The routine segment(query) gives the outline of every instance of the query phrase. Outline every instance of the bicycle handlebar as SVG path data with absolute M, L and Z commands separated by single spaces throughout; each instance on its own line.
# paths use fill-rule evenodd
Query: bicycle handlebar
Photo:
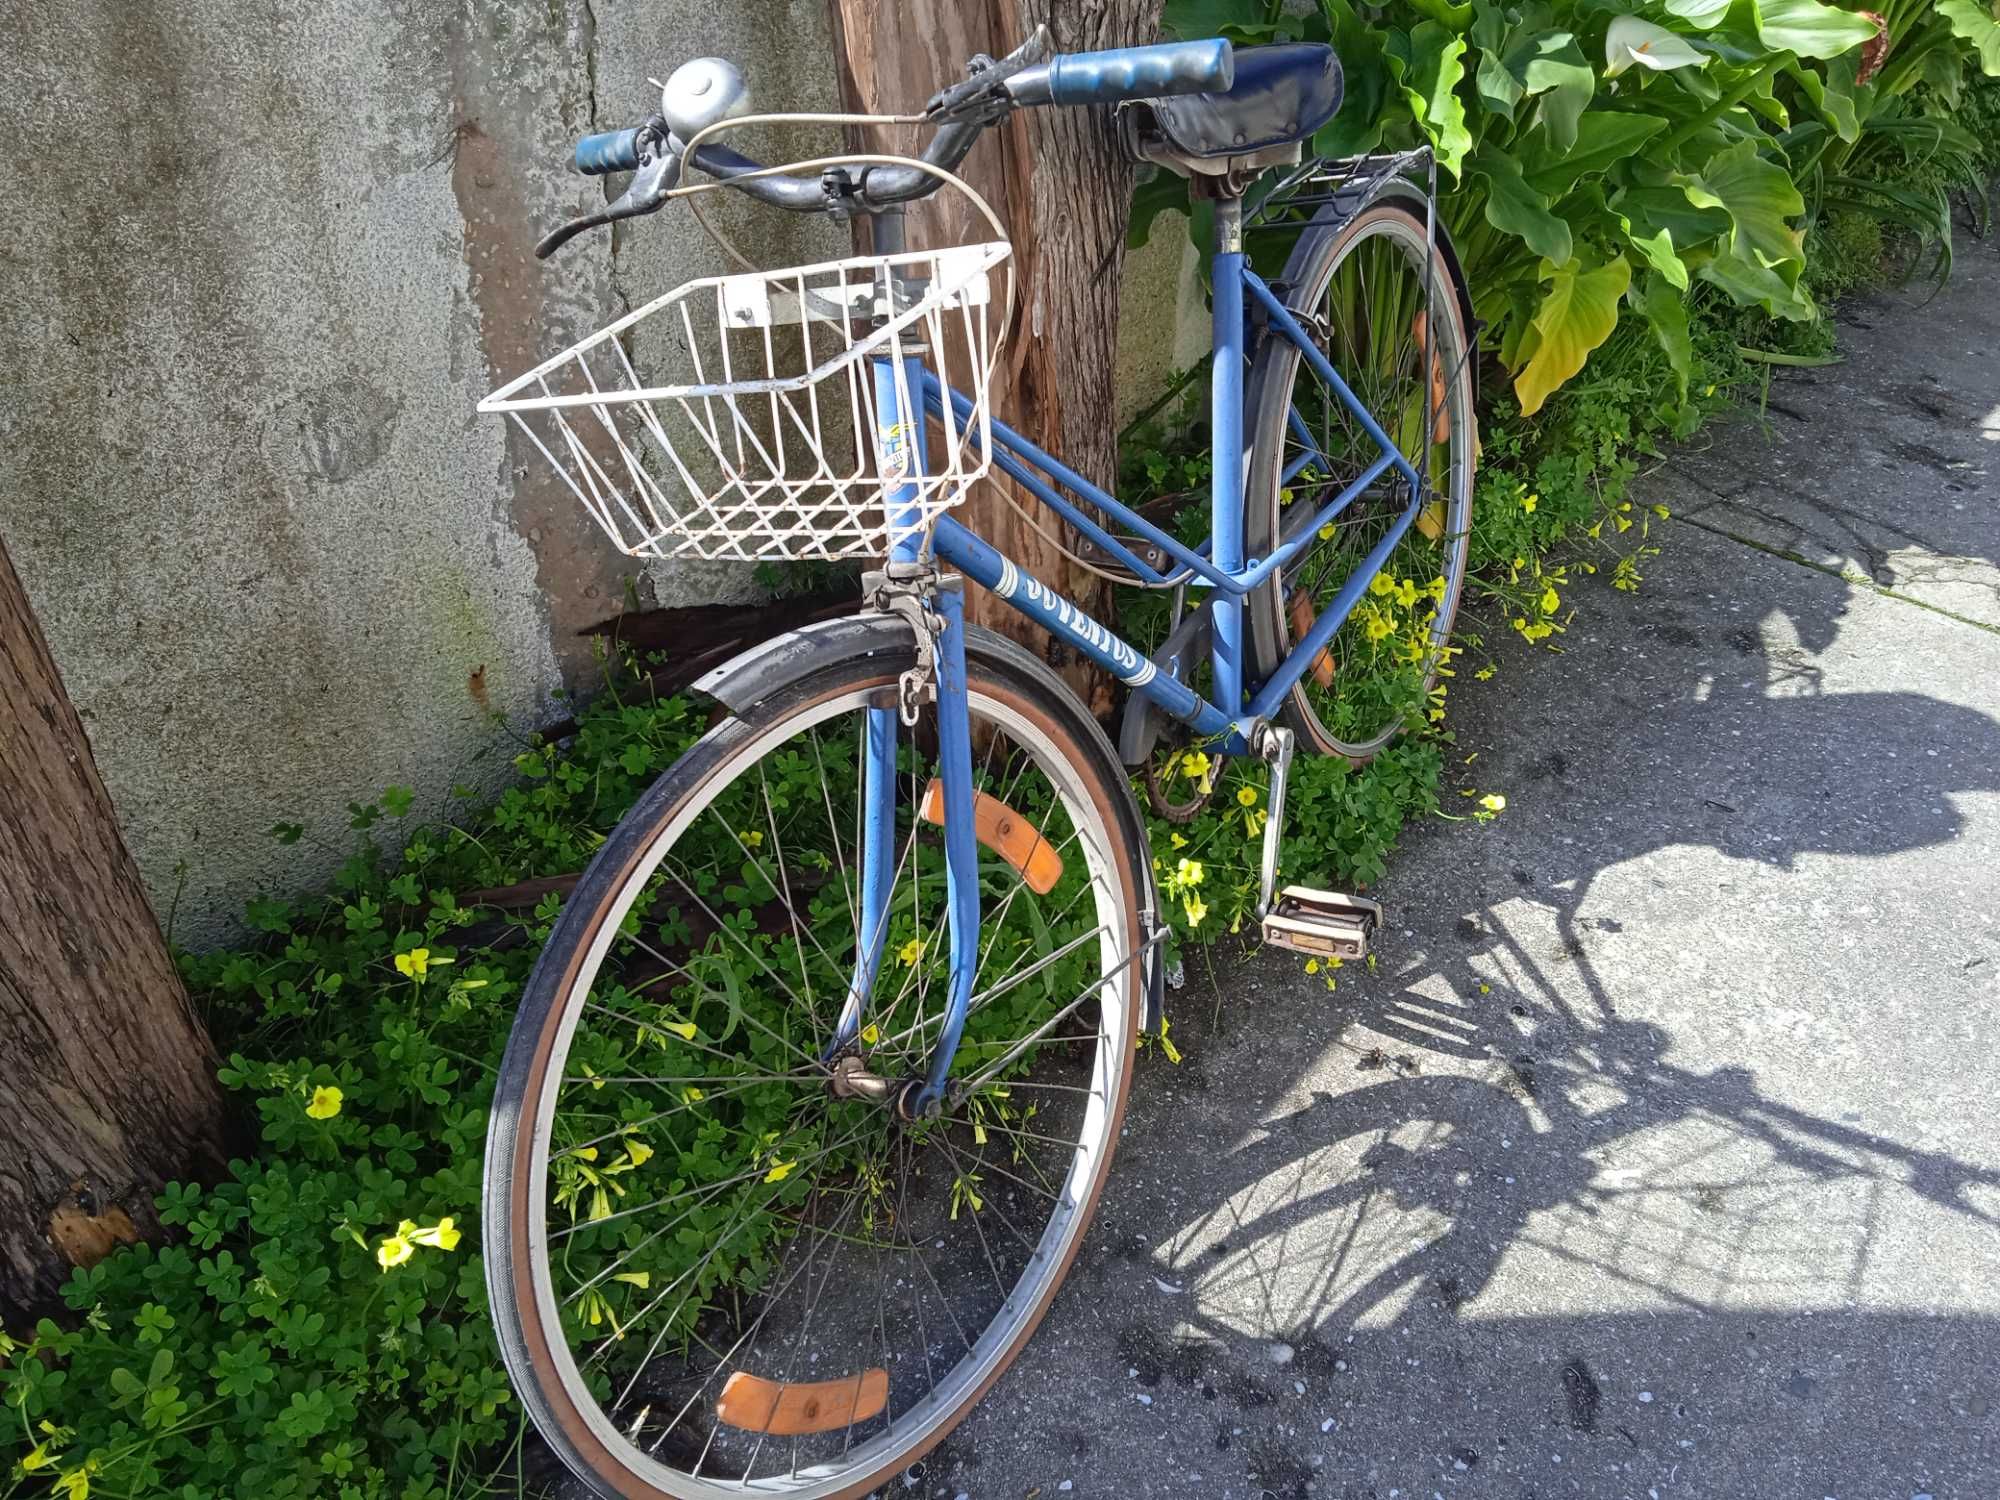
M 1214 39 L 1057 56 L 1038 69 L 1026 70 L 1008 82 L 1008 92 L 1016 104 L 1050 103 L 1067 106 L 1117 103 L 1179 94 L 1228 91 L 1234 80 L 1233 48 L 1227 40 Z
M 1229 90 L 1235 76 L 1231 43 L 1217 39 L 1054 56 L 1044 64 L 1029 61 L 1046 48 L 1046 28 L 1038 28 L 1036 35 L 1004 59 L 976 58 L 966 80 L 938 93 L 926 113 L 940 126 L 920 156 L 923 161 L 947 171 L 957 168 L 985 128 L 1019 106 L 1104 104 L 1190 93 Z M 718 143 L 704 143 L 694 151 L 693 166 L 768 205 L 798 212 L 872 212 L 923 197 L 940 187 L 941 178 L 915 167 L 881 165 L 864 168 L 848 183 L 832 173 L 822 180 L 766 171 L 761 163 Z M 583 137 L 574 150 L 575 169 L 589 176 L 636 170 L 633 186 L 603 211 L 574 221 L 546 237 L 536 252 L 543 257 L 580 230 L 658 209 L 679 178 L 684 144 L 657 114 L 640 126 Z M 741 81 L 727 64 L 718 64 L 734 82 L 740 97 Z
M 601 175 L 613 172 L 635 170 L 639 164 L 640 126 L 627 129 L 595 134 L 579 139 L 574 152 L 574 165 L 579 172 L 589 175 Z

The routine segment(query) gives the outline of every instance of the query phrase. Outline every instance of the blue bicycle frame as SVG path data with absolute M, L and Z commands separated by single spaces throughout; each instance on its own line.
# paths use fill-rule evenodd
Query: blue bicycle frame
M 947 514 L 930 537 L 932 556 L 978 582 L 1226 754 L 1249 754 L 1252 731 L 1271 716 L 1332 638 L 1420 513 L 1423 480 L 1239 248 L 1220 251 L 1213 261 L 1212 448 L 1211 539 L 1192 549 L 1000 422 L 992 420 L 993 465 L 1149 584 L 1169 581 L 1062 492 L 1067 489 L 1174 559 L 1189 583 L 1211 590 L 1213 699 L 1204 699 L 1079 606 L 1030 574 Z M 1244 375 L 1253 305 L 1275 334 L 1291 343 L 1381 451 L 1378 457 L 1265 557 L 1245 556 Z M 952 971 L 942 1030 L 911 1113 L 937 1106 L 963 1029 L 976 971 L 980 920 L 962 593 L 946 587 L 936 597 L 945 626 L 938 639 L 936 680 Z M 1245 608 L 1250 593 L 1309 549 L 1328 523 L 1391 469 L 1404 481 L 1409 499 L 1397 519 L 1275 671 L 1257 684 L 1245 680 Z M 896 709 L 868 710 L 861 946 L 834 1048 L 856 1037 L 882 957 L 885 912 L 894 865 Z M 874 362 L 878 439 L 884 474 L 923 464 L 925 417 L 940 417 L 948 401 L 962 426 L 972 418 L 972 402 L 943 385 L 921 359 Z M 1303 447 L 1283 479 L 1322 459 L 1295 408 L 1288 425 Z M 915 533 L 895 547 L 892 562 L 924 562 L 922 536 Z M 913 486 L 887 497 L 892 515 L 913 500 Z

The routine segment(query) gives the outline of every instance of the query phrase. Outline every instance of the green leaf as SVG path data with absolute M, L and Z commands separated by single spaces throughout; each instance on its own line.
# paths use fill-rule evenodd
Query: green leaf
M 1343 72 L 1343 99 L 1334 119 L 1314 135 L 1312 148 L 1316 153 L 1337 158 L 1374 150 L 1389 122 L 1386 106 L 1394 79 L 1384 49 L 1385 32 L 1362 22 L 1345 0 L 1322 0 L 1322 11 L 1332 27 L 1332 38 Z
M 1720 24 L 1728 14 L 1734 0 L 1665 0 L 1665 9 L 1671 14 L 1686 20 L 1701 30 L 1710 30 Z
M 1680 290 L 1663 275 L 1651 274 L 1646 277 L 1641 307 L 1656 340 L 1665 354 L 1674 375 L 1680 400 L 1686 400 L 1692 365 L 1692 345 L 1687 311 L 1682 289 L 1686 286 L 1685 271 L 1683 267 Z
M 1519 238 L 1538 256 L 1559 266 L 1571 260 L 1573 245 L 1569 223 L 1550 211 L 1548 200 L 1526 184 L 1516 161 L 1500 151 L 1484 148 L 1467 162 L 1470 170 L 1484 179 L 1489 187 L 1484 216 L 1495 228 Z
M 1281 33 L 1281 24 L 1262 19 L 1263 6 L 1247 6 L 1240 0 L 1168 0 L 1161 15 L 1161 29 L 1172 36 L 1186 40 L 1199 40 L 1220 36 L 1248 42 L 1268 42 Z
M 1990 77 L 2000 76 L 2000 22 L 1990 4 L 1983 4 L 1978 0 L 1937 0 L 1935 10 L 1948 20 L 1955 35 L 1976 49 L 1982 73 Z
M 1525 67 L 1524 80 L 1529 93 L 1542 95 L 1537 115 L 1551 145 L 1556 151 L 1569 151 L 1576 144 L 1580 120 L 1596 90 L 1597 79 L 1575 40 L 1566 33 L 1552 33 L 1541 38 L 1538 53 Z
M 1469 0 L 1460 4 L 1452 4 L 1445 0 L 1407 0 L 1411 7 L 1426 17 L 1455 32 L 1464 32 L 1473 20 L 1475 5 Z
M 1817 0 L 1737 0 L 1752 16 L 1755 34 L 1772 52 L 1789 52 L 1802 57 L 1833 58 L 1862 44 L 1877 35 L 1874 23 L 1855 13 L 1822 4 Z M 1942 0 L 1941 9 L 1955 0 Z
M 1795 62 L 1787 66 L 1786 72 L 1795 80 L 1820 116 L 1842 141 L 1853 143 L 1859 139 L 1860 127 L 1853 90 L 1855 73 L 1854 60 L 1849 56 L 1830 61 L 1824 76 L 1817 70 Z
M 1696 208 L 1681 188 L 1672 186 L 1627 188 L 1618 197 L 1614 206 L 1629 222 L 1635 236 L 1650 238 L 1662 232 L 1669 234 L 1673 244 L 1683 251 L 1728 233 L 1731 226 L 1728 214 L 1718 209 Z
M 1697 174 L 1679 174 L 1676 179 L 1690 203 L 1699 208 L 1719 208 L 1728 214 L 1732 225 L 1728 246 L 1730 252 L 1750 264 L 1768 268 L 1790 263 L 1803 264 L 1802 232 L 1785 221 L 1804 212 L 1804 201 L 1786 170 L 1758 156 L 1755 142 L 1745 141 L 1714 156 Z
M 1440 165 L 1457 177 L 1464 157 L 1473 145 L 1462 102 L 1456 94 L 1456 86 L 1463 76 L 1467 41 L 1438 22 L 1425 20 L 1410 35 L 1411 71 L 1402 91 L 1416 118 L 1433 143 Z
M 1544 276 L 1552 282 L 1532 323 L 1537 337 L 1534 351 L 1515 379 L 1515 389 L 1523 417 L 1539 411 L 1549 395 L 1582 368 L 1591 352 L 1609 336 L 1618 321 L 1618 304 L 1630 283 L 1632 269 L 1621 255 L 1586 273 L 1575 259 L 1558 268 L 1544 264 Z
M 1580 117 L 1573 147 L 1565 150 L 1550 134 L 1532 154 L 1523 174 L 1530 186 L 1557 198 L 1585 176 L 1602 171 L 1635 154 L 1646 141 L 1666 128 L 1668 122 L 1659 116 L 1635 112 L 1587 109 Z
M 1662 278 L 1684 293 L 1690 285 L 1687 268 L 1675 250 L 1670 230 L 1662 228 L 1651 234 L 1644 235 L 1632 232 L 1628 221 L 1620 221 L 1626 225 L 1626 240 Z

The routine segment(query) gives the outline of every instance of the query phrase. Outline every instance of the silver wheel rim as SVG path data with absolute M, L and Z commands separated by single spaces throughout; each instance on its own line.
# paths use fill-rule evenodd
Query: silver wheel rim
M 1427 645 L 1429 661 L 1425 676 L 1425 693 L 1436 685 L 1439 656 L 1448 643 L 1464 581 L 1469 541 L 1473 445 L 1462 436 L 1472 431 L 1469 406 L 1470 368 L 1458 378 L 1447 381 L 1446 400 L 1452 423 L 1451 463 L 1454 473 L 1447 493 L 1447 534 L 1455 539 L 1447 554 L 1444 572 L 1446 591 Z M 1396 242 L 1403 252 L 1406 265 L 1421 274 L 1431 255 L 1422 227 L 1401 213 L 1386 213 L 1338 248 L 1317 296 L 1322 303 L 1339 269 L 1359 247 L 1382 237 Z M 1361 741 L 1344 741 L 1327 729 L 1302 680 L 1287 697 L 1295 712 L 1312 722 L 1322 740 L 1337 752 L 1362 760 L 1371 756 L 1401 733 L 1404 724 L 1394 718 L 1380 733 Z M 1466 341 L 1452 286 L 1440 267 L 1431 307 L 1449 311 L 1450 347 L 1442 337 L 1437 341 L 1449 364 L 1468 363 Z M 1286 431 L 1282 415 L 1277 415 L 1269 481 L 1273 504 L 1285 456 Z M 1304 360 L 1300 354 L 1287 348 L 1281 388 L 1285 409 L 1289 409 Z M 1283 601 L 1292 575 L 1277 581 L 1276 637 L 1289 649 L 1293 637 Z
M 873 705 L 874 688 L 857 688 L 760 731 L 727 755 L 680 804 L 601 914 L 589 951 L 566 996 L 551 1057 L 531 1106 L 532 1141 L 528 1251 L 536 1312 L 551 1352 L 550 1381 L 633 1478 L 682 1500 L 761 1494 L 822 1498 L 897 1469 L 940 1437 L 1005 1363 L 1040 1312 L 1076 1248 L 1114 1141 L 1112 1104 L 1122 1096 L 1130 1061 L 1134 982 L 1102 982 L 1090 1092 L 1074 1156 L 1037 1249 L 998 1313 L 918 1405 L 895 1414 L 890 1428 L 845 1452 L 839 1464 L 744 1482 L 693 1475 L 660 1462 L 627 1438 L 588 1390 L 574 1352 L 565 1338 L 549 1257 L 550 1139 L 572 1043 L 587 998 L 623 919 L 682 834 L 719 798 L 775 748 L 838 717 Z M 1066 808 L 1086 864 L 1097 917 L 1101 974 L 1120 972 L 1136 943 L 1113 876 L 1115 830 L 1100 821 L 1085 776 L 1061 755 L 1054 740 L 1030 719 L 982 692 L 972 684 L 974 718 L 995 726 L 1031 756 Z

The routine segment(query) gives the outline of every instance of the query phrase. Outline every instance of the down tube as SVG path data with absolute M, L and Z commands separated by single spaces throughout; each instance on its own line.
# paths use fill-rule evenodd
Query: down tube
M 1066 598 L 1026 572 L 950 516 L 938 521 L 934 544 L 936 554 L 1062 640 L 1159 705 L 1167 714 L 1189 724 L 1198 734 L 1219 739 L 1221 750 L 1239 754 L 1245 746 L 1230 719 L 1178 680 L 1160 674 L 1154 663 Z

